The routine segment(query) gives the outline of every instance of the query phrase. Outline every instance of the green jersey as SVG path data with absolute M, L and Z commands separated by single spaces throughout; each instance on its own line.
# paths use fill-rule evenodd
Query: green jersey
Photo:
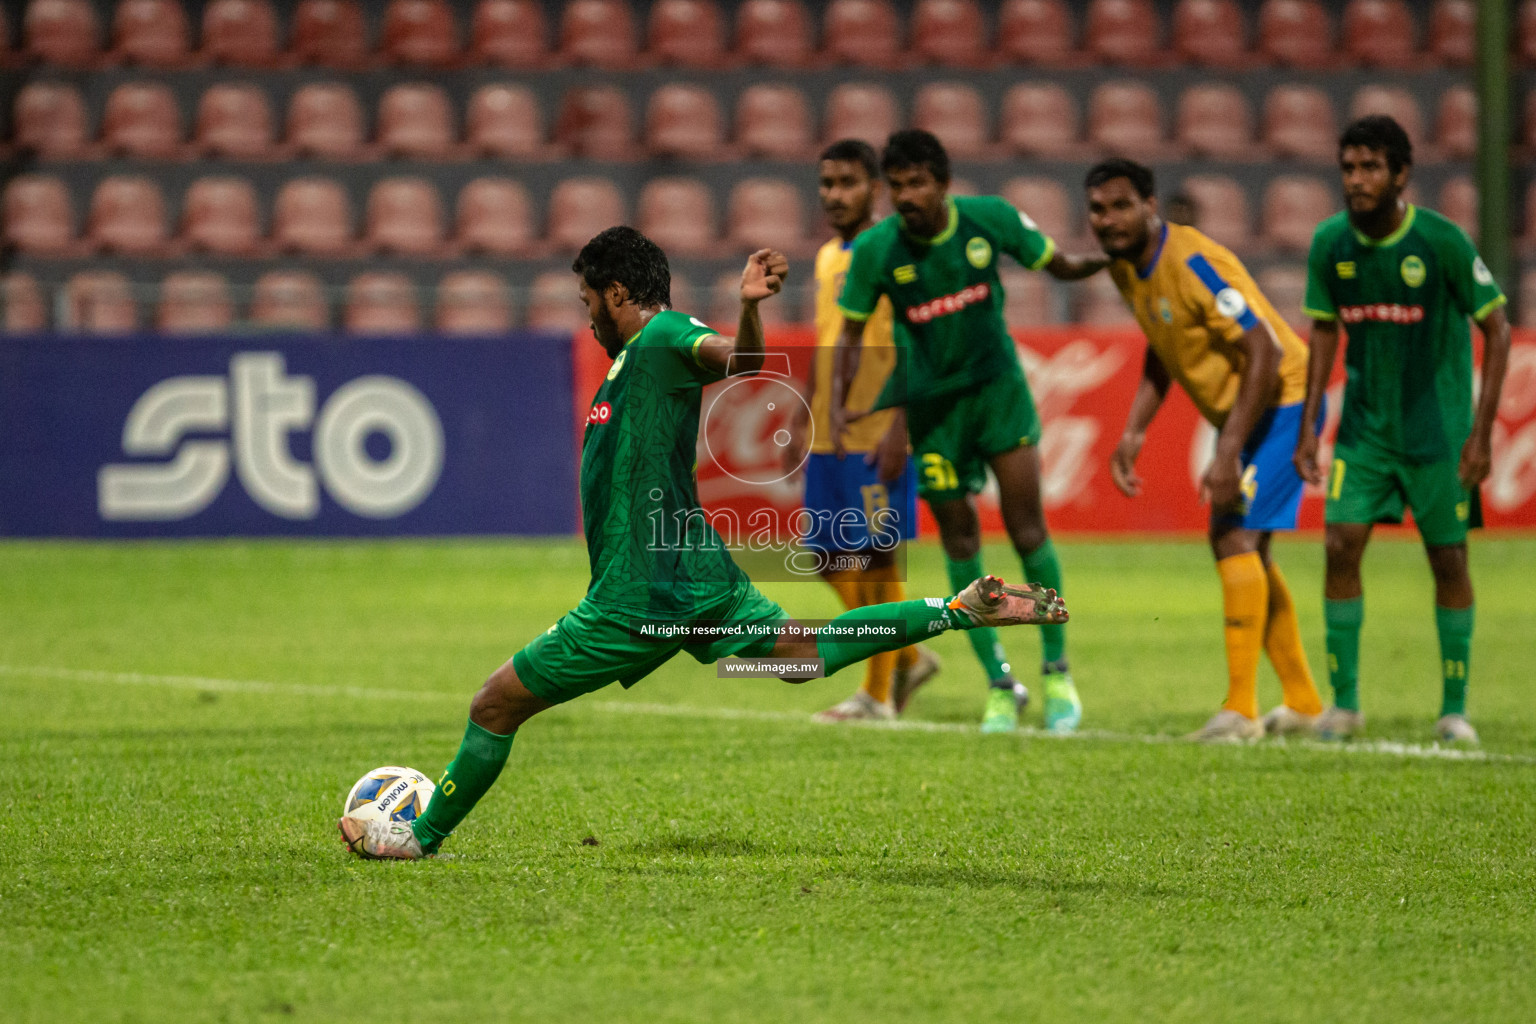
M 1318 225 L 1310 250 L 1304 312 L 1315 320 L 1340 321 L 1347 333 L 1346 363 L 1347 381 L 1337 442 L 1348 447 L 1374 449 L 1385 455 L 1421 464 L 1456 457 L 1472 425 L 1472 352 L 1469 317 L 1480 320 L 1506 301 L 1465 232 L 1438 213 L 1408 205 L 1401 227 L 1384 239 L 1370 239 L 1352 228 L 1346 213 L 1336 214 Z
M 748 582 L 699 506 L 695 473 L 702 387 L 724 377 L 698 362 L 697 344 L 715 331 L 685 314 L 664 310 L 653 316 L 616 357 L 593 401 L 583 439 L 580 488 L 591 573 L 588 600 L 598 605 L 658 619 L 685 619 L 702 604 L 718 604 L 724 594 Z
M 871 316 L 882 294 L 890 297 L 894 312 L 898 363 L 874 408 L 882 408 L 972 389 L 1004 373 L 1019 373 L 1018 357 L 1003 315 L 1005 297 L 998 274 L 998 254 L 1007 253 L 1032 270 L 1042 269 L 1054 255 L 1056 245 L 1029 218 L 1000 197 L 952 197 L 948 199 L 948 225 L 935 238 L 917 238 L 906 231 L 899 215 L 890 216 L 856 237 L 839 305 L 847 319 L 862 322 Z

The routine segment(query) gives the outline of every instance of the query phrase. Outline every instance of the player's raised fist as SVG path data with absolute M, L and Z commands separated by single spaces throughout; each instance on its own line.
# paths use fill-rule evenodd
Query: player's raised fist
M 769 249 L 762 249 L 752 254 L 749 258 L 742 277 L 740 296 L 743 301 L 759 301 L 779 292 L 788 273 L 788 262 L 783 253 Z

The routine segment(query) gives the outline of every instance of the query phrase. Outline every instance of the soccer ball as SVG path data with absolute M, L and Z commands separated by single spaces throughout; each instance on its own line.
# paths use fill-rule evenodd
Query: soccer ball
M 358 780 L 346 797 L 343 815 L 358 818 L 379 818 L 408 823 L 419 817 L 426 809 L 435 791 L 435 785 L 419 771 L 406 767 L 384 766 L 371 771 Z

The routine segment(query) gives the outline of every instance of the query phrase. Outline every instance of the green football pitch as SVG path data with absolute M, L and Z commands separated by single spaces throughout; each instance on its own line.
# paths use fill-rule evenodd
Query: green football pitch
M 1063 543 L 1073 664 L 1086 707 L 1083 737 L 979 736 L 982 687 L 962 636 L 932 641 L 947 666 L 895 729 L 816 726 L 807 717 L 855 688 L 860 669 L 796 687 L 765 680 L 721 680 L 685 655 L 627 693 L 615 687 L 540 716 L 522 731 L 504 776 L 436 862 L 367 864 L 347 856 L 333 825 L 350 782 L 377 764 L 409 764 L 435 777 L 458 745 L 470 695 L 487 673 L 581 597 L 587 562 L 577 542 L 0 544 L 0 757 L 6 805 L 0 824 L 0 1020 L 17 1021 L 947 1021 L 1536 1021 L 1536 617 L 1536 540 L 1491 536 L 1471 548 L 1479 601 L 1469 710 L 1485 746 L 1471 755 L 1431 744 L 1439 688 L 1430 577 L 1418 547 L 1382 538 L 1368 554 L 1362 690 L 1370 737 L 1344 748 L 1298 743 L 1203 749 L 1175 741 L 1215 710 L 1225 691 L 1218 580 L 1200 543 Z M 1315 670 L 1322 672 L 1320 541 L 1302 537 L 1276 546 L 1297 597 Z M 804 618 L 835 615 L 835 596 L 821 584 L 776 584 L 763 589 Z M 909 572 L 917 596 L 944 593 L 941 557 L 931 542 L 915 550 Z M 1016 666 L 1034 663 L 1039 639 L 1024 627 L 1004 634 Z M 994 546 L 987 565 L 1009 577 L 1018 560 Z M 1275 704 L 1279 688 L 1266 666 L 1261 701 Z

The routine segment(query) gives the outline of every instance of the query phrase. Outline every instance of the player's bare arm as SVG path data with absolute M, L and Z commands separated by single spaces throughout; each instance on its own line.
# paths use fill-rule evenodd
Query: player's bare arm
M 897 480 L 906 468 L 909 446 L 905 407 L 895 407 L 890 425 L 876 448 L 866 456 L 866 461 L 877 466 L 878 479 L 883 483 L 889 484 Z
M 1309 336 L 1309 355 L 1306 391 L 1297 448 L 1292 459 L 1299 475 L 1310 484 L 1320 486 L 1325 478 L 1317 462 L 1319 440 L 1315 424 L 1327 387 L 1339 346 L 1340 336 L 1338 321 L 1313 319 Z
M 1112 262 L 1109 256 L 1102 254 L 1068 254 L 1057 250 L 1042 269 L 1052 277 L 1064 281 L 1075 281 L 1087 278 L 1106 268 Z
M 1484 336 L 1484 351 L 1479 398 L 1472 430 L 1461 452 L 1458 473 L 1463 486 L 1470 490 L 1474 489 L 1486 479 L 1491 471 L 1491 437 L 1508 363 L 1511 342 L 1510 328 L 1505 307 L 1498 306 L 1476 323 Z
M 1110 459 L 1110 472 L 1113 483 L 1127 497 L 1137 497 L 1141 492 L 1142 480 L 1135 470 L 1135 463 L 1144 444 L 1147 430 L 1161 406 L 1171 385 L 1171 377 L 1161 360 L 1149 345 L 1146 351 L 1142 376 L 1132 403 L 1121 439 Z
M 1279 385 L 1279 367 L 1283 351 L 1278 339 L 1266 319 L 1258 318 L 1254 326 L 1245 331 L 1242 344 L 1247 360 L 1241 376 L 1238 394 L 1218 436 L 1215 456 L 1201 483 L 1201 496 L 1215 508 L 1230 506 L 1239 500 L 1242 452 L 1249 436 L 1274 397 Z
M 758 303 L 778 293 L 788 273 L 788 260 L 781 252 L 763 248 L 751 255 L 743 272 L 740 293 L 742 308 L 737 335 L 733 338 L 717 335 L 708 336 L 699 343 L 698 358 L 701 364 L 724 374 L 735 375 L 754 374 L 763 368 L 765 345 L 761 320 L 758 311 Z
M 831 391 L 829 407 L 829 418 L 835 454 L 841 459 L 845 454 L 844 435 L 849 418 L 849 411 L 845 407 L 848 384 L 857 374 L 862 348 L 864 323 L 845 318 L 840 338 L 834 349 L 830 381 Z

